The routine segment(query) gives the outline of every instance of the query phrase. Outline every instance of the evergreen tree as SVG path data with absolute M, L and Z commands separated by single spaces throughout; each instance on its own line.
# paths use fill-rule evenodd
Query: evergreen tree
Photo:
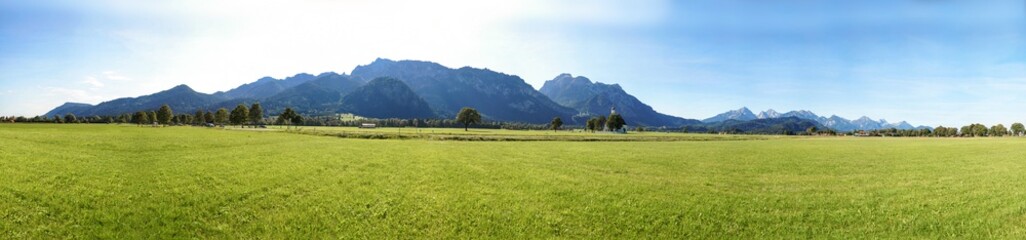
M 257 125 L 263 124 L 263 121 L 264 113 L 260 103 L 256 103 L 252 104 L 249 110 L 249 120 L 254 126 Z
M 213 112 L 208 111 L 203 115 L 203 119 L 204 123 L 214 123 L 215 117 Z
M 200 109 L 197 109 L 194 115 L 194 122 L 196 122 L 198 124 L 202 124 L 206 123 L 204 115 L 204 111 Z
M 301 125 L 304 121 L 304 119 L 300 114 L 293 112 L 293 113 L 290 120 L 292 124 L 297 126 Z

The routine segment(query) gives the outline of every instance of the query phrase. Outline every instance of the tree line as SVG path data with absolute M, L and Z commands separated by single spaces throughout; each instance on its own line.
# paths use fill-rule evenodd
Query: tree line
M 0 116 L 0 122 L 21 123 L 109 123 L 148 125 L 204 125 L 223 126 L 227 125 L 250 126 L 254 127 L 265 124 L 268 120 L 260 103 L 255 103 L 248 107 L 243 104 L 239 104 L 230 112 L 225 108 L 220 108 L 215 111 L 198 110 L 193 114 L 175 114 L 169 105 L 165 104 L 155 111 L 140 111 L 133 113 L 127 113 L 115 116 L 96 116 L 81 118 L 72 113 L 64 115 L 54 115 L 53 117 L 39 116 L 28 118 L 21 116 L 16 117 L 12 116 L 8 117 Z M 275 124 L 286 125 L 301 125 L 304 117 L 290 108 L 286 108 L 274 121 Z
M 624 127 L 626 123 L 624 119 L 620 114 L 616 113 L 612 113 L 607 117 L 603 116 L 599 116 L 593 117 L 586 121 L 585 129 L 592 132 L 601 131 L 610 131 L 617 132 L 625 130 Z
M 125 114 L 119 115 L 116 119 L 116 123 L 132 123 L 140 125 L 202 125 L 215 126 L 236 125 L 244 127 L 248 125 L 253 126 L 263 125 L 265 122 L 265 117 L 263 108 L 259 103 L 255 103 L 248 107 L 243 104 L 238 105 L 230 112 L 225 108 L 220 108 L 215 111 L 205 111 L 201 109 L 192 114 L 175 114 L 169 106 L 165 104 L 155 111 L 139 111 L 133 114 Z M 301 116 L 296 115 L 297 119 L 301 121 Z M 286 112 L 291 112 L 291 109 L 286 108 Z M 291 118 L 289 123 L 292 123 Z
M 1009 129 L 1002 124 L 999 124 L 988 127 L 986 125 L 975 123 L 960 128 L 939 126 L 932 130 L 928 129 L 910 129 L 906 130 L 893 128 L 864 131 L 859 130 L 849 133 L 856 136 L 875 136 L 898 137 L 993 137 L 1016 136 L 1026 136 L 1026 126 L 1021 123 L 1013 123 Z

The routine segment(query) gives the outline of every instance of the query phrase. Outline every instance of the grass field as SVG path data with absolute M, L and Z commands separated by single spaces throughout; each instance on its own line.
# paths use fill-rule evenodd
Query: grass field
M 149 128 L 132 126 L 0 124 L 0 239 L 45 238 L 299 238 L 613 238 L 741 238 L 1009 238 L 1026 238 L 1026 138 L 964 139 L 892 138 L 781 138 L 747 141 L 605 142 L 490 142 L 346 139 L 268 131 L 234 131 L 188 127 Z
M 781 136 L 759 135 L 725 135 L 703 134 L 690 134 L 663 132 L 631 132 L 627 134 L 621 134 L 606 132 L 590 132 L 567 130 L 554 131 L 548 130 L 522 130 L 488 129 L 436 128 L 380 128 L 366 129 L 354 127 L 291 127 L 271 126 L 267 129 L 245 128 L 230 126 L 224 129 L 235 130 L 254 130 L 263 131 L 272 130 L 287 131 L 291 133 L 361 139 L 413 139 L 436 140 L 475 141 L 713 141 L 736 140 L 759 140 L 782 137 Z

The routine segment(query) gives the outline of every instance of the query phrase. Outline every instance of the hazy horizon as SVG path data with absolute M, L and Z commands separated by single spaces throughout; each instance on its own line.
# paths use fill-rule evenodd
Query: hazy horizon
M 43 1 L 24 2 L 0 1 L 0 115 L 39 115 L 65 102 L 97 103 L 118 98 L 146 95 L 184 83 L 201 92 L 225 91 L 268 75 L 279 79 L 299 73 L 346 72 L 379 58 L 432 61 L 452 68 L 471 66 L 519 76 L 536 89 L 559 74 L 568 73 L 604 83 L 615 83 L 660 112 L 699 120 L 745 106 L 755 112 L 771 109 L 781 112 L 801 110 L 853 119 L 863 116 L 930 126 L 960 126 L 972 123 L 1003 124 L 1026 121 L 1026 111 L 1015 109 L 1026 101 L 1026 35 L 1026 4 L 1022 1 L 959 2 L 949 1 L 862 1 L 854 3 L 836 3 L 728 1 L 537 1 L 494 1 L 363 1 L 325 2 L 313 1 L 254 3 L 243 1 L 218 2 L 188 1 L 170 3 Z

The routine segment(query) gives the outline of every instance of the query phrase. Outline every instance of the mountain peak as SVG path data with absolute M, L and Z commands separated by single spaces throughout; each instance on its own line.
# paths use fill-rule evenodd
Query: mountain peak
M 90 104 L 70 102 L 67 102 L 44 114 L 44 116 L 65 115 L 65 114 L 72 113 L 78 115 L 86 115 L 83 112 L 94 106 Z
M 286 79 L 297 78 L 311 78 L 316 76 L 306 73 L 299 73 L 291 77 L 287 77 Z
M 563 73 L 549 81 L 560 82 L 569 82 L 570 85 L 574 85 L 593 84 L 593 82 L 589 79 L 587 77 L 581 76 L 574 77 L 572 74 L 568 73 Z
M 741 109 L 733 110 L 723 113 L 717 115 L 706 119 L 701 122 L 709 123 L 716 122 L 720 122 L 728 120 L 736 120 L 745 121 L 757 119 L 759 118 L 754 114 L 746 107 L 742 107 Z
M 768 109 L 768 110 L 761 112 L 758 115 L 757 113 L 757 118 L 762 119 L 777 118 L 781 117 L 781 114 L 773 109 Z
M 888 123 L 886 119 L 875 120 L 865 116 L 855 120 L 848 120 L 833 114 L 829 118 L 819 116 L 808 110 L 796 110 L 781 114 L 775 117 L 772 115 L 777 112 L 769 108 L 769 110 L 761 112 L 756 116 L 757 119 L 794 118 L 811 120 L 830 128 L 841 131 L 862 130 L 874 130 L 884 128 L 911 129 L 916 129 L 912 125 L 904 121 L 896 123 Z M 708 123 L 729 120 L 746 120 L 745 108 L 730 111 L 702 121 Z
M 403 82 L 395 78 L 389 77 L 377 77 L 363 85 L 341 99 L 343 109 L 357 115 L 375 118 L 424 118 L 437 117 L 426 101 L 418 95 Z
M 374 78 L 368 76 L 389 76 L 396 77 L 405 82 L 417 81 L 417 78 L 428 76 L 435 76 L 435 74 L 440 74 L 454 70 L 434 62 L 414 60 L 404 60 L 396 61 L 382 58 L 378 58 L 372 63 L 365 65 L 359 65 L 350 72 L 350 75 L 365 78 L 366 82 Z M 412 88 L 417 89 L 417 86 L 411 86 Z
M 183 91 L 196 92 L 192 88 L 185 84 L 181 84 L 167 90 L 168 91 L 173 91 L 177 92 L 179 91 Z
M 370 64 L 384 64 L 395 63 L 396 61 L 390 59 L 384 58 L 379 58 L 381 57 L 377 58 Z
M 327 76 L 334 76 L 339 75 L 339 74 L 333 71 L 328 71 L 330 72 L 324 72 L 317 75 L 316 77 L 319 78 Z
M 60 107 L 78 106 L 92 106 L 92 104 L 83 103 L 73 102 L 65 102 L 65 103 L 59 106 Z

